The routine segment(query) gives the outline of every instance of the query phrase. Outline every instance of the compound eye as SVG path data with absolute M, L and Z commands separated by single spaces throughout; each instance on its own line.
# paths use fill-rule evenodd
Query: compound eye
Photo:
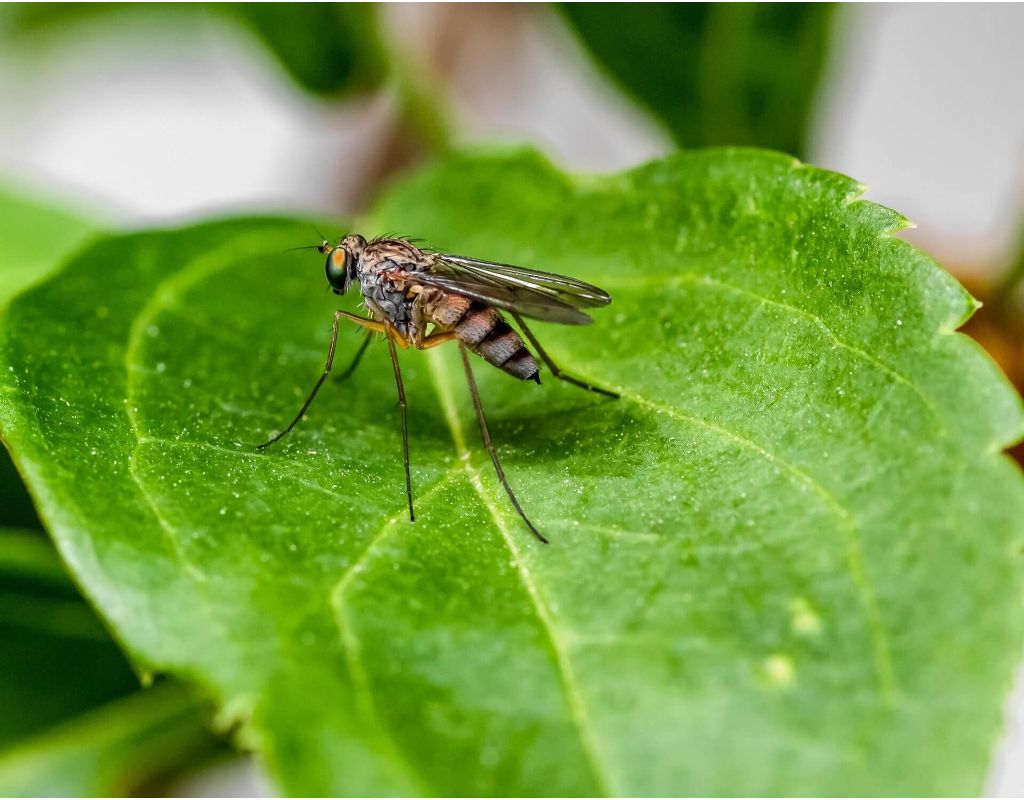
M 348 266 L 351 255 L 343 248 L 339 246 L 332 249 L 326 258 L 325 272 L 329 284 L 337 293 L 344 293 L 349 287 L 349 273 Z

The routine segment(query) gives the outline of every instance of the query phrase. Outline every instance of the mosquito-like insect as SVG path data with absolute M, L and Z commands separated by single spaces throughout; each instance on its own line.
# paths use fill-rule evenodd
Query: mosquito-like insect
M 554 377 L 587 390 L 613 398 L 619 395 L 566 374 L 553 361 L 524 322 L 523 317 L 571 325 L 588 324 L 593 320 L 579 309 L 609 304 L 611 297 L 598 287 L 565 276 L 422 249 L 405 239 L 384 237 L 370 240 L 353 233 L 332 246 L 326 239 L 312 248 L 326 255 L 326 279 L 335 293 L 343 296 L 355 281 L 370 316 L 366 318 L 341 310 L 335 312 L 325 368 L 295 418 L 279 433 L 259 447 L 263 450 L 283 438 L 303 417 L 333 367 L 340 319 L 347 319 L 367 330 L 367 334 L 342 378 L 352 375 L 375 332 L 384 335 L 388 343 L 401 411 L 406 489 L 410 520 L 415 520 L 410 472 L 407 406 L 396 347 L 426 349 L 457 340 L 484 445 L 499 479 L 516 511 L 540 542 L 548 541 L 526 515 L 508 482 L 490 438 L 475 378 L 467 354 L 470 350 L 517 379 L 540 382 L 538 365 L 523 341 L 498 309 L 509 312 Z

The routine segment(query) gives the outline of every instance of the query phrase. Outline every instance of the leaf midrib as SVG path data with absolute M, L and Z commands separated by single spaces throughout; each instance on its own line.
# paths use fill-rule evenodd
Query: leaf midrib
M 480 470 L 471 468 L 472 454 L 467 446 L 442 354 L 435 351 L 426 354 L 432 378 L 461 463 L 471 484 L 485 506 L 505 542 L 521 582 L 533 605 L 539 621 L 547 636 L 565 693 L 567 703 L 596 787 L 607 797 L 619 796 L 605 767 L 606 760 L 601 757 L 592 723 L 570 659 L 564 633 L 560 630 L 542 597 L 503 515 L 499 510 L 493 497 L 485 489 L 480 477 Z
M 607 796 L 617 795 L 607 771 L 569 653 L 568 635 L 558 627 L 532 576 L 498 503 L 482 482 L 479 468 L 475 470 L 440 353 L 427 353 L 428 366 L 463 470 L 503 537 L 521 581 L 549 641 L 569 710 L 596 786 Z M 848 568 L 871 632 L 873 655 L 882 698 L 889 704 L 898 696 L 885 629 L 874 588 L 864 568 L 860 535 L 850 511 L 816 479 L 761 445 L 726 428 L 650 399 L 595 375 L 580 376 L 619 390 L 623 397 L 653 411 L 720 435 L 772 462 L 813 491 L 839 520 L 846 544 Z M 213 624 L 226 634 L 201 588 L 206 576 L 185 556 L 173 526 L 166 520 L 136 469 L 139 447 L 147 441 L 174 443 L 142 433 L 135 403 L 135 375 L 146 328 L 163 311 L 170 308 L 184 290 L 229 267 L 237 260 L 238 237 L 232 237 L 226 245 L 203 254 L 160 283 L 131 324 L 124 357 L 126 376 L 126 414 L 134 441 L 128 471 L 164 532 L 178 560 L 200 590 L 204 609 Z M 818 315 L 740 287 L 695 272 L 658 277 L 659 285 L 693 285 L 719 289 L 761 304 L 773 306 L 814 323 L 840 347 L 913 390 L 941 424 L 941 419 L 933 403 L 910 380 L 882 361 L 839 338 Z M 358 643 L 345 614 L 344 594 L 354 574 L 351 566 L 328 593 L 352 678 L 365 711 L 377 717 L 372 698 L 372 689 L 359 659 Z M 361 563 L 405 514 L 404 507 L 386 521 L 353 565 Z M 433 484 L 422 497 L 432 494 L 458 474 L 458 464 Z M 249 455 L 218 447 L 226 454 Z M 636 287 L 636 281 L 622 285 Z
M 333 616 L 355 691 L 357 709 L 368 721 L 376 720 L 385 734 L 387 727 L 377 708 L 373 698 L 373 690 L 361 657 L 359 641 L 348 615 L 347 592 L 370 555 L 393 530 L 406 519 L 407 510 L 405 504 L 385 521 L 375 535 L 371 537 L 359 556 L 344 571 L 341 577 L 328 592 L 328 604 L 333 610 Z M 390 735 L 384 735 L 385 744 L 395 759 L 408 768 L 401 770 L 412 782 L 428 789 L 422 794 L 433 794 L 432 789 Z M 450 482 L 458 473 L 457 465 L 453 465 L 438 479 L 417 497 L 423 503 Z

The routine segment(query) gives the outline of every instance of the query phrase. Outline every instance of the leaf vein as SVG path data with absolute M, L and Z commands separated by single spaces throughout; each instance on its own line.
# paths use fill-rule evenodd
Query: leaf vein
M 939 434 L 945 437 L 948 433 L 945 421 L 934 402 L 911 380 L 890 365 L 863 349 L 840 338 L 819 315 L 793 305 L 714 278 L 696 273 L 685 273 L 681 275 L 664 276 L 650 275 L 639 281 L 604 281 L 605 285 L 614 288 L 616 284 L 621 288 L 627 289 L 639 286 L 694 285 L 698 287 L 716 288 L 764 305 L 772 306 L 809 321 L 824 332 L 838 348 L 848 351 L 856 358 L 869 364 L 911 390 L 939 424 Z
M 135 402 L 136 392 L 136 375 L 145 374 L 136 369 L 145 336 L 150 330 L 150 325 L 163 309 L 171 307 L 181 290 L 218 271 L 230 267 L 238 250 L 237 238 L 231 238 L 227 243 L 185 264 L 176 272 L 158 283 L 142 308 L 132 320 L 128 331 L 123 358 L 125 374 L 125 413 L 132 439 L 132 446 L 128 461 L 128 472 L 132 481 L 138 488 L 142 498 L 151 510 L 171 548 L 173 554 L 197 588 L 197 595 L 201 600 L 199 607 L 211 624 L 228 642 L 232 638 L 230 630 L 216 615 L 206 590 L 207 575 L 186 555 L 175 527 L 163 513 L 148 487 L 138 472 L 138 456 L 141 444 L 146 435 L 142 431 Z
M 427 353 L 428 362 L 446 420 L 449 426 L 458 455 L 473 488 L 487 509 L 506 544 L 524 588 L 546 633 L 566 696 L 566 701 L 579 736 L 581 745 L 596 785 L 605 796 L 618 796 L 611 779 L 603 765 L 592 724 L 569 654 L 570 646 L 566 635 L 555 622 L 553 615 L 545 602 L 507 525 L 492 496 L 485 490 L 478 471 L 471 468 L 471 454 L 467 445 L 441 356 L 437 351 Z
M 400 510 L 388 518 L 368 542 L 358 557 L 346 569 L 328 593 L 328 603 L 331 608 L 355 691 L 357 710 L 366 721 L 376 720 L 387 745 L 397 759 L 407 766 L 407 776 L 422 787 L 429 788 L 411 762 L 391 736 L 386 733 L 387 727 L 377 708 L 373 695 L 373 689 L 360 655 L 360 644 L 348 614 L 347 594 L 357 574 L 362 571 L 371 554 L 408 513 L 404 504 Z M 452 466 L 436 481 L 417 498 L 421 501 L 425 501 L 447 484 L 458 474 L 457 466 Z M 432 794 L 428 789 L 424 794 Z

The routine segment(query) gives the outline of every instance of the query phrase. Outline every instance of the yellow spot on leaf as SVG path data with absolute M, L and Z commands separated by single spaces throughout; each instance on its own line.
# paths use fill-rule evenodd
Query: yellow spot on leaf
M 803 636 L 816 636 L 820 634 L 822 629 L 822 622 L 820 617 L 805 598 L 795 598 L 790 602 L 791 626 L 794 633 Z
M 762 661 L 762 672 L 772 686 L 781 689 L 787 689 L 795 683 L 795 668 L 792 660 L 788 655 L 776 653 L 769 656 Z

